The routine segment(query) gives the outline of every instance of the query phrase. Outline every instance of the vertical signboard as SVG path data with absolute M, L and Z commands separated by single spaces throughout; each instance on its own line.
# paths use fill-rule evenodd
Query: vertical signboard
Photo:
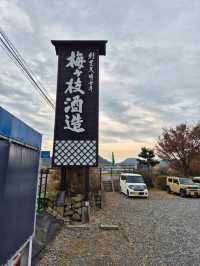
M 52 44 L 55 46 L 58 57 L 58 75 L 57 88 L 56 111 L 55 121 L 54 140 L 53 163 L 54 166 L 65 166 L 69 167 L 78 166 L 97 166 L 98 162 L 98 137 L 99 103 L 99 55 L 105 55 L 106 41 L 52 41 Z

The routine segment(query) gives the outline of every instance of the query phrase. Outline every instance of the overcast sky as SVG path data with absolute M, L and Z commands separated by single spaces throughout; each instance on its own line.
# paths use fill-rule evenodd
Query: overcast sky
M 0 25 L 8 35 L 32 69 L 55 100 L 57 67 L 57 59 L 54 48 L 51 44 L 50 39 L 62 39 L 66 40 L 75 39 L 97 39 L 108 40 L 106 57 L 100 57 L 100 154 L 107 158 L 111 158 L 111 152 L 114 151 L 117 161 L 137 155 L 143 145 L 152 148 L 163 127 L 170 127 L 182 122 L 193 123 L 199 121 L 200 107 L 200 36 L 199 32 L 200 18 L 200 0 L 170 0 L 166 1 L 156 0 L 67 0 L 0 0 Z M 54 115 L 52 111 L 30 84 L 26 80 L 0 47 L 0 105 L 16 115 L 43 134 L 43 149 L 49 149 L 52 145 L 52 135 L 54 124 Z

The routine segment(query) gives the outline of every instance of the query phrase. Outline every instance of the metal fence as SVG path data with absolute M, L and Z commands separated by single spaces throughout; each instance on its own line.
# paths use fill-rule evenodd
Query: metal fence
M 37 212 L 40 213 L 44 212 L 44 211 L 47 206 L 47 185 L 49 173 L 49 171 L 48 169 L 46 170 L 41 169 L 39 178 L 38 191 L 37 208 Z

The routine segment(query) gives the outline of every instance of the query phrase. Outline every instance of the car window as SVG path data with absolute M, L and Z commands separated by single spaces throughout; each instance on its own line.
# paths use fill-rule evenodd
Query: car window
M 127 183 L 144 183 L 144 181 L 143 177 L 138 175 L 139 176 L 127 176 L 126 179 Z
M 189 185 L 193 185 L 194 183 L 191 179 L 187 178 L 180 178 L 180 183 L 182 184 Z
M 121 180 L 123 180 L 123 182 L 126 178 L 126 176 L 121 176 Z
M 174 179 L 173 182 L 173 183 L 178 184 L 179 184 L 179 183 L 178 179 Z
M 172 179 L 170 178 L 169 177 L 168 182 L 172 182 Z

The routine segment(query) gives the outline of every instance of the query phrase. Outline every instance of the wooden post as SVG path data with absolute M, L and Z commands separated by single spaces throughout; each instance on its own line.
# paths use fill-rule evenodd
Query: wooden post
M 65 168 L 65 185 L 66 195 L 67 197 L 70 196 L 69 193 L 69 179 L 70 173 L 69 168 Z
M 85 170 L 85 201 L 87 202 L 88 201 L 89 203 L 89 193 L 90 189 L 89 174 L 89 167 L 86 167 Z
M 99 170 L 100 180 L 100 187 L 99 185 L 100 188 L 100 192 L 102 189 L 102 169 L 101 166 Z
M 39 211 L 42 206 L 41 201 L 42 186 L 43 172 L 42 168 L 40 172 L 39 182 L 39 186 L 38 199 L 38 209 Z
M 89 167 L 85 167 L 84 169 L 85 183 L 85 206 L 86 207 L 82 208 L 82 220 L 84 223 L 88 223 L 90 219 L 90 214 L 89 197 L 90 186 L 89 177 Z
M 46 198 L 47 186 L 48 172 L 49 171 L 45 171 L 45 182 L 44 195 L 44 202 L 43 203 L 45 208 L 46 206 L 46 201 L 47 203 Z
M 113 170 L 112 172 L 113 169 L 111 167 L 111 180 L 112 188 L 112 192 L 116 191 L 115 190 L 114 188 L 113 175 Z
M 65 167 L 61 167 L 61 174 L 60 189 L 61 191 L 66 190 L 66 168 Z
M 66 188 L 66 169 L 63 165 L 63 167 L 61 167 L 61 175 L 60 186 L 60 190 L 58 194 L 56 205 L 56 206 L 61 208 L 60 211 L 61 211 L 60 215 L 64 216 L 65 208 L 65 204 Z
M 101 194 L 100 204 L 100 208 L 102 208 L 102 168 L 99 169 L 100 173 L 99 171 L 100 177 L 100 189 L 101 193 L 100 196 Z

